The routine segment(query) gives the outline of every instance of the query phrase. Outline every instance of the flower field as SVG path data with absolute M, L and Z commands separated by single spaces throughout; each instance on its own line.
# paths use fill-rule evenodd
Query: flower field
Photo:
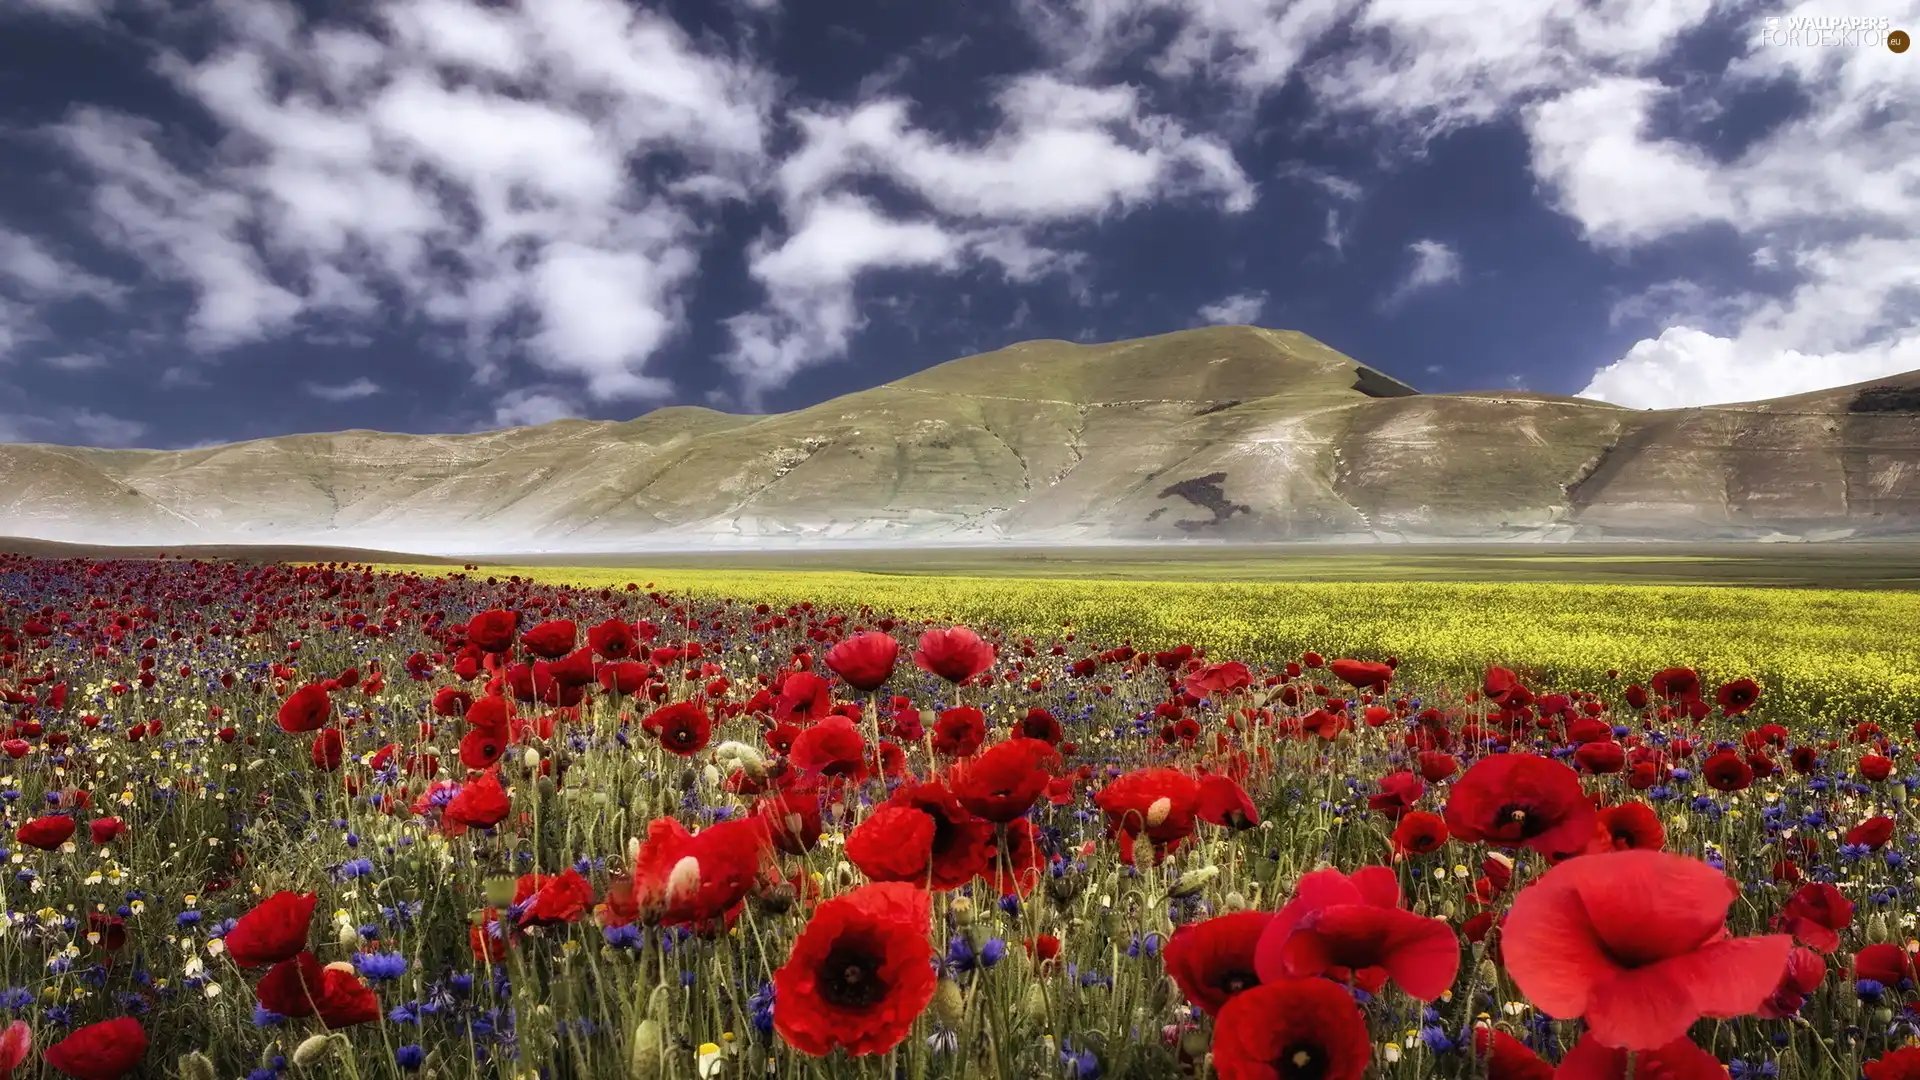
M 468 573 L 392 568 L 0 559 L 0 790 L 8 870 L 0 948 L 0 1074 L 22 1076 L 219 1078 L 1192 1077 L 1358 1080 L 1363 1077 L 1920 1080 L 1910 740 L 1920 739 L 1920 601 L 1913 594 L 1563 586 L 1177 584 L 495 568 Z

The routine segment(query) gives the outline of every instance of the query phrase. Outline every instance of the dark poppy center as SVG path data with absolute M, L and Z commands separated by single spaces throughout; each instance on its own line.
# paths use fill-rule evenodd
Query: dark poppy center
M 1328 1058 L 1320 1047 L 1295 1044 L 1287 1047 L 1273 1064 L 1279 1076 L 1285 1080 L 1320 1080 L 1327 1075 Z
M 1259 984 L 1259 979 L 1256 973 L 1239 970 L 1231 970 L 1224 973 L 1217 981 L 1217 987 L 1229 995 L 1237 994 Z
M 1501 806 L 1496 816 L 1496 822 L 1504 835 L 1528 839 L 1547 831 L 1552 823 L 1549 817 L 1530 804 L 1511 803 Z
M 672 736 L 673 740 L 680 744 L 686 744 L 691 743 L 694 739 L 694 734 L 689 728 L 679 728 L 673 731 Z
M 956 829 L 951 820 L 943 813 L 930 809 L 925 810 L 933 821 L 934 830 L 931 848 L 936 855 L 946 852 L 956 839 Z
M 822 963 L 818 973 L 817 988 L 822 998 L 835 1007 L 850 1009 L 867 1008 L 884 999 L 888 989 L 879 972 L 881 959 L 858 944 L 841 943 L 833 948 Z

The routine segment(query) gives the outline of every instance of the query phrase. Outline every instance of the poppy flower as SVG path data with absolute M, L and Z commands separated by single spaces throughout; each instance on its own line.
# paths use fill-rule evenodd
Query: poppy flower
M 779 850 L 790 855 L 801 856 L 812 850 L 819 842 L 823 834 L 821 801 L 817 792 L 801 789 L 791 789 L 761 800 L 755 808 L 755 814 L 764 821 L 772 844 Z
M 45 851 L 49 851 L 59 848 L 71 838 L 78 827 L 74 819 L 64 815 L 48 815 L 31 820 L 21 825 L 16 832 L 16 839 L 19 843 Z
M 1797 1015 L 1810 995 L 1826 977 L 1827 965 L 1823 957 L 1812 949 L 1796 946 L 1789 954 L 1787 965 L 1774 992 L 1758 1011 L 1758 1015 L 1765 1019 L 1781 1019 Z
M 708 713 L 699 703 L 692 701 L 681 701 L 653 711 L 642 721 L 642 727 L 656 737 L 663 748 L 677 755 L 690 756 L 705 748 L 711 740 L 712 720 Z
M 291 958 L 306 948 L 313 909 L 317 901 L 317 893 L 300 894 L 282 890 L 270 896 L 240 917 L 224 938 L 225 951 L 238 966 L 245 968 L 267 966 Z
M 611 662 L 627 661 L 639 651 L 640 646 L 631 626 L 620 619 L 609 619 L 588 629 L 588 646 L 602 659 Z
M 1876 850 L 1884 846 L 1892 839 L 1895 829 L 1895 824 L 1892 818 L 1885 815 L 1877 815 L 1862 821 L 1848 830 L 1844 838 L 1847 844 L 1867 847 Z
M 1194 805 L 1194 813 L 1198 818 L 1211 824 L 1238 831 L 1253 828 L 1260 824 L 1261 818 L 1251 798 L 1241 786 L 1228 776 L 1212 773 L 1201 777 Z
M 800 731 L 793 739 L 787 753 L 793 767 L 810 776 L 851 777 L 859 780 L 865 777 L 867 770 L 865 738 L 848 717 L 836 713 Z
M 1597 815 L 1596 840 L 1588 849 L 1589 853 L 1623 850 L 1658 850 L 1664 847 L 1666 836 L 1664 827 L 1656 813 L 1645 803 L 1629 802 L 1600 810 Z
M 1009 822 L 1024 815 L 1044 791 L 1061 759 L 1052 746 L 1035 739 L 1013 738 L 997 743 L 978 756 L 955 768 L 949 780 L 950 789 L 961 804 L 977 816 L 995 823 Z
M 1282 979 L 1231 996 L 1216 1018 L 1212 1054 L 1214 1071 L 1221 1080 L 1275 1080 L 1279 1078 L 1310 1077 L 1316 1080 L 1362 1080 L 1371 1059 L 1371 1043 L 1364 1014 L 1345 988 L 1323 979 Z
M 1056 747 L 1060 744 L 1064 737 L 1064 732 L 1058 720 L 1046 709 L 1036 706 L 1029 708 L 1025 717 L 1016 727 L 1015 734 L 1022 737 L 1038 739 Z
M 1406 814 L 1425 793 L 1425 785 L 1412 772 L 1403 770 L 1383 776 L 1378 782 L 1381 792 L 1368 797 L 1369 808 L 1378 811 L 1390 820 L 1397 820 Z
M 1596 810 L 1581 787 L 1578 774 L 1563 763 L 1531 754 L 1509 753 L 1485 757 L 1468 769 L 1454 785 L 1445 808 L 1445 821 L 1455 837 L 1466 842 L 1484 842 L 1501 848 L 1528 847 L 1548 855 L 1582 850 L 1594 836 Z
M 1430 812 L 1416 811 L 1402 816 L 1390 838 L 1396 853 L 1406 855 L 1424 855 L 1438 850 L 1449 840 L 1449 831 L 1443 818 Z
M 139 1021 L 130 1017 L 121 1017 L 77 1028 L 59 1042 L 47 1047 L 42 1053 L 43 1060 L 56 1070 L 76 1080 L 116 1080 L 134 1071 L 140 1064 L 148 1047 L 148 1037 Z
M 310 748 L 310 758 L 315 768 L 330 772 L 338 770 L 342 762 L 344 754 L 344 734 L 337 728 L 325 728 L 316 735 Z
M 89 823 L 90 838 L 95 845 L 108 845 L 126 833 L 128 826 L 118 817 L 98 818 Z
M 792 945 L 787 961 L 774 973 L 773 1024 L 784 1041 L 798 1051 L 819 1058 L 840 1047 L 855 1056 L 883 1053 L 902 1043 L 932 999 L 937 985 L 931 940 L 931 902 L 927 892 L 906 883 L 874 883 L 821 903 Z
M 1920 1047 L 1903 1047 L 1865 1064 L 1863 1068 L 1865 1080 L 1920 1080 Z
M 1912 955 L 1903 947 L 1893 944 L 1872 944 L 1859 949 L 1854 958 L 1854 980 L 1873 980 L 1885 986 L 1894 986 L 1915 977 L 1915 962 Z
M 1751 785 L 1755 777 L 1754 769 L 1736 751 L 1730 749 L 1719 751 L 1705 759 L 1701 768 L 1702 777 L 1708 786 L 1720 791 L 1732 793 L 1744 790 Z
M 447 819 L 468 827 L 487 828 L 496 825 L 507 817 L 510 811 L 510 800 L 495 771 L 490 770 L 462 785 L 457 793 L 447 802 L 444 813 Z
M 1608 775 L 1620 772 L 1626 767 L 1626 750 L 1614 741 L 1595 741 L 1582 744 L 1574 754 L 1575 760 L 1588 772 L 1598 775 Z
M 1735 716 L 1743 714 L 1756 703 L 1760 693 L 1760 688 L 1756 682 L 1749 678 L 1742 678 L 1722 684 L 1716 692 L 1716 702 L 1727 716 Z
M 1736 939 L 1729 937 L 1724 920 L 1738 888 L 1724 873 L 1703 862 L 1661 852 L 1639 850 L 1584 856 L 1553 867 L 1518 894 L 1503 924 L 1502 953 L 1510 976 L 1537 1009 L 1559 1018 L 1584 1017 L 1594 1038 L 1604 1046 L 1648 1051 L 1678 1040 L 1699 1017 L 1728 1018 L 1754 1013 L 1776 987 L 1793 941 L 1788 934 Z
M 1555 1074 L 1554 1066 L 1540 1057 L 1536 1052 L 1518 1039 L 1504 1031 L 1487 1027 L 1477 1027 L 1474 1031 L 1474 1055 L 1487 1063 L 1486 1080 L 1552 1080 Z
M 1888 758 L 1879 754 L 1866 754 L 1861 757 L 1858 768 L 1862 777 L 1868 781 L 1877 783 L 1885 780 L 1893 773 L 1893 762 Z
M 14 1019 L 0 1035 L 0 1077 L 9 1076 L 31 1055 L 33 1037 L 31 1027 L 24 1021 Z
M 1365 867 L 1350 876 L 1331 869 L 1308 873 L 1298 884 L 1293 898 L 1276 914 L 1256 947 L 1256 969 L 1264 981 L 1325 976 L 1340 980 L 1348 979 L 1374 993 L 1390 978 L 1408 995 L 1431 1002 L 1452 985 L 1460 960 L 1460 945 L 1451 927 L 1443 920 L 1421 916 L 1400 908 L 1398 878 L 1390 868 Z
M 1023 940 L 1023 946 L 1036 966 L 1044 965 L 1057 959 L 1062 949 L 1062 944 L 1058 937 L 1052 934 L 1043 933 Z
M 1591 1030 L 1565 1056 L 1553 1076 L 1557 1080 L 1629 1080 L 1633 1077 L 1654 1077 L 1660 1080 L 1727 1080 L 1728 1070 L 1714 1055 L 1700 1048 L 1682 1036 L 1658 1047 L 1631 1051 L 1611 1047 L 1601 1042 Z
M 1188 676 L 1180 685 L 1195 698 L 1205 698 L 1212 694 L 1233 692 L 1248 687 L 1251 682 L 1251 673 L 1244 663 L 1237 661 L 1230 661 L 1222 663 L 1211 664 Z
M 995 648 L 968 627 L 955 626 L 944 630 L 929 630 L 922 634 L 913 657 L 916 667 L 935 676 L 957 684 L 982 673 L 992 666 L 995 659 Z
M 976 752 L 985 740 L 986 734 L 985 717 L 983 711 L 970 706 L 959 706 L 942 711 L 938 716 L 933 729 L 932 746 L 936 753 L 949 758 L 966 757 Z
M 321 995 L 324 982 L 323 967 L 312 953 L 303 951 L 293 957 L 274 964 L 255 986 L 255 996 L 262 1007 L 272 1012 L 294 1019 L 312 1016 L 316 1009 L 315 1000 Z
M 640 692 L 650 678 L 652 670 L 647 663 L 636 661 L 616 661 L 600 665 L 596 675 L 597 681 L 610 694 L 632 695 Z
M 381 1019 L 382 1011 L 378 997 L 346 961 L 327 965 L 322 971 L 320 995 L 315 999 L 315 1013 L 327 1028 L 336 1030 Z
M 325 683 L 311 683 L 298 688 L 282 702 L 276 715 L 277 724 L 283 732 L 293 734 L 311 732 L 324 727 L 331 713 L 332 705 Z
M 1166 970 L 1190 1003 L 1214 1017 L 1231 997 L 1261 983 L 1255 968 L 1255 951 L 1261 936 L 1274 917 L 1272 912 L 1248 911 L 1218 916 L 1178 927 L 1161 949 Z
M 1439 751 L 1423 751 L 1417 754 L 1416 761 L 1421 778 L 1430 784 L 1443 782 L 1454 775 L 1458 770 L 1458 761 L 1453 755 Z
M 764 855 L 771 842 L 766 823 L 755 816 L 719 822 L 691 835 L 675 818 L 665 817 L 652 821 L 633 865 L 634 895 L 644 920 L 652 925 L 700 925 L 718 920 L 742 901 L 758 877 Z
M 1692 668 L 1672 667 L 1659 671 L 1651 677 L 1648 684 L 1653 693 L 1672 701 L 1694 698 L 1700 694 L 1701 684 L 1698 675 Z
M 814 722 L 828 715 L 833 709 L 831 685 L 826 679 L 810 671 L 789 673 L 781 683 L 773 708 L 773 714 L 776 719 L 785 722 L 790 721 L 803 724 Z
M 1833 953 L 1840 945 L 1839 932 L 1850 924 L 1854 906 L 1834 885 L 1823 882 L 1809 882 L 1795 892 L 1774 922 L 1774 928 L 1789 933 L 1799 942 L 1823 953 Z
M 558 875 L 527 874 L 518 879 L 513 904 L 521 909 L 519 925 L 523 927 L 561 925 L 577 921 L 592 909 L 596 898 L 591 884 L 574 868 L 569 867 Z
M 1046 859 L 1035 840 L 1035 826 L 1031 820 L 1021 818 L 999 826 L 990 836 L 987 863 L 979 875 L 1005 897 L 1026 897 L 1038 885 L 1046 865 Z
M 846 856 L 872 880 L 915 881 L 941 892 L 961 887 L 989 869 L 995 852 L 993 824 L 969 812 L 945 786 L 938 783 L 908 783 L 901 785 L 890 800 L 847 835 Z
M 1357 689 L 1372 689 L 1383 694 L 1394 673 L 1394 668 L 1383 663 L 1367 662 L 1349 659 L 1336 659 L 1328 665 L 1330 671 L 1338 678 Z
M 505 653 L 511 649 L 519 618 L 518 612 L 500 609 L 491 609 L 474 615 L 467 624 L 465 637 L 469 643 L 484 653 Z
M 1162 768 L 1146 768 L 1132 771 L 1110 782 L 1095 795 L 1095 802 L 1104 814 L 1107 834 L 1120 842 L 1123 858 L 1131 862 L 1134 839 L 1143 835 L 1150 841 L 1157 856 L 1162 856 L 1178 847 L 1194 831 L 1200 784 L 1192 777 L 1177 770 Z
M 573 651 L 577 638 L 577 626 L 570 620 L 558 619 L 545 621 L 534 626 L 521 635 L 520 643 L 530 653 L 544 659 L 557 659 Z
M 835 645 L 826 652 L 824 661 L 828 667 L 853 689 L 862 692 L 872 692 L 884 685 L 891 676 L 897 660 L 900 645 L 892 635 L 876 631 L 868 631 L 853 636 Z

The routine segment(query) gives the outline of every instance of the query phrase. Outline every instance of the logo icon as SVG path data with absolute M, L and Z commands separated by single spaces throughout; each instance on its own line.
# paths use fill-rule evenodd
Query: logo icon
M 1896 54 L 1903 54 L 1909 49 L 1911 42 L 1909 33 L 1904 30 L 1892 30 L 1886 36 L 1886 44 L 1890 51 Z

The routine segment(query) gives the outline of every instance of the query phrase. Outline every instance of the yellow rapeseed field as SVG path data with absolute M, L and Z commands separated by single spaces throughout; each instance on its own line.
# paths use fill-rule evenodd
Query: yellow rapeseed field
M 1623 683 L 1672 665 L 1696 666 L 1710 686 L 1722 679 L 1750 675 L 1766 688 L 1759 716 L 1786 721 L 1861 719 L 1908 724 L 1920 716 L 1920 594 L 1905 592 L 1571 584 L 1351 583 L 1118 581 L 879 574 L 833 571 L 666 570 L 489 566 L 484 574 L 596 588 L 638 583 L 677 594 L 784 606 L 801 603 L 1000 628 L 1047 641 L 1070 629 L 1091 646 L 1129 641 L 1149 650 L 1190 642 L 1222 658 L 1289 659 L 1311 648 L 1327 655 L 1402 659 L 1402 687 L 1466 686 L 1491 662 L 1522 669 L 1542 686 L 1600 689 L 1616 668 Z

